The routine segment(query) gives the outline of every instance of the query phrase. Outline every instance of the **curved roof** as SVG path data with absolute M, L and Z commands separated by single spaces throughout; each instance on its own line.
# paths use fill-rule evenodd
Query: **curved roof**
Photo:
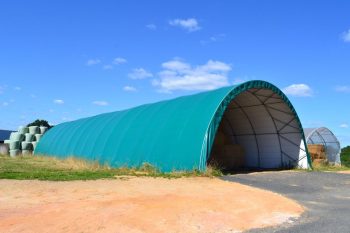
M 249 81 L 239 85 L 226 87 L 215 90 L 141 106 L 125 110 L 103 114 L 57 125 L 46 133 L 36 147 L 35 154 L 44 154 L 65 157 L 73 155 L 109 164 L 113 166 L 137 166 L 144 162 L 148 162 L 160 168 L 164 171 L 169 171 L 173 169 L 191 169 L 196 168 L 202 170 L 206 169 L 206 163 L 210 153 L 214 138 L 222 117 L 227 107 L 233 99 L 241 93 L 252 88 L 264 88 L 269 89 L 280 96 L 283 101 L 288 105 L 297 122 L 298 126 L 302 129 L 300 121 L 292 105 L 282 91 L 270 83 L 263 81 Z M 299 131 L 304 140 L 303 130 Z
M 326 153 L 328 161 L 332 163 L 341 164 L 340 156 L 341 150 L 340 142 L 338 140 L 331 130 L 325 127 L 320 127 L 318 128 L 305 128 L 304 131 L 306 139 L 307 144 L 321 144 L 325 146 Z

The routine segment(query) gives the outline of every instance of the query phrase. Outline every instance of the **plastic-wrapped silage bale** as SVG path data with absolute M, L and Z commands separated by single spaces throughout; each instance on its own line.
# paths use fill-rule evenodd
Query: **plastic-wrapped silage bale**
M 30 133 L 29 132 L 29 128 L 27 127 L 19 127 L 18 132 L 22 134 Z
M 29 129 L 29 133 L 34 134 L 34 135 L 39 133 L 39 127 L 37 126 L 30 126 Z
M 38 142 L 34 141 L 32 142 L 33 148 L 33 150 L 35 150 L 37 143 Z
M 21 145 L 21 149 L 24 150 L 33 150 L 33 146 L 31 142 L 22 142 Z
M 40 140 L 42 136 L 42 134 L 35 134 L 35 141 L 38 141 L 36 142 L 40 141 Z
M 9 144 L 9 149 L 12 150 L 20 150 L 21 148 L 21 141 L 13 141 L 11 140 Z
M 22 150 L 22 155 L 31 155 L 33 151 L 31 150 Z
M 34 139 L 34 135 L 30 133 L 26 133 L 25 136 L 25 141 L 28 142 L 32 142 Z
M 40 128 L 40 134 L 43 134 L 47 131 L 48 127 L 42 126 L 38 127 Z
M 21 151 L 22 150 L 16 149 L 14 150 L 10 150 L 10 155 L 11 157 L 15 157 L 19 155 L 20 155 Z
M 22 141 L 26 138 L 25 137 L 22 133 L 16 132 L 12 132 L 10 136 L 10 140 L 13 141 Z

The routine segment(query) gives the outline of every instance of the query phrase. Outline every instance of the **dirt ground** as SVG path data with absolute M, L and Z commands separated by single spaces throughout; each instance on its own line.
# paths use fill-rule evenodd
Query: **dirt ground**
M 346 174 L 350 174 L 350 170 L 346 170 L 342 171 L 337 172 L 339 173 Z
M 141 232 L 237 232 L 253 228 L 280 224 L 298 216 L 304 211 L 303 207 L 293 201 L 275 193 L 213 178 L 191 178 L 175 179 L 153 178 L 132 178 L 123 180 L 72 181 L 68 182 L 33 181 L 0 180 L 0 232 L 63 232 L 67 233 L 86 232 L 128 232 L 132 233 Z

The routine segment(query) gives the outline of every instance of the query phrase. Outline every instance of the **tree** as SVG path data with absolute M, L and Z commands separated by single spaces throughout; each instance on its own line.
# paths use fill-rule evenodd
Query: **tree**
M 48 129 L 52 128 L 53 126 L 54 125 L 50 125 L 48 122 L 48 121 L 42 119 L 38 119 L 33 122 L 28 124 L 27 127 L 32 126 L 43 126 L 48 127 Z
M 342 148 L 341 153 L 341 159 L 342 165 L 350 167 L 350 146 L 345 146 L 347 147 Z

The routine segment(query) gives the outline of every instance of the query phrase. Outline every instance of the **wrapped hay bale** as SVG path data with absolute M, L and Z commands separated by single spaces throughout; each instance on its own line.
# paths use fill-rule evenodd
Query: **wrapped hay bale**
M 10 142 L 10 140 L 4 140 L 4 144 L 9 144 Z
M 48 127 L 42 126 L 40 126 L 40 134 L 44 134 L 48 129 Z
M 39 127 L 37 126 L 30 126 L 29 129 L 29 133 L 33 134 L 34 135 L 39 133 Z
M 22 133 L 16 132 L 12 132 L 10 136 L 10 140 L 13 141 L 22 141 L 26 138 L 25 137 Z
M 22 150 L 22 155 L 32 155 L 32 150 Z
M 15 157 L 19 155 L 20 155 L 21 151 L 22 150 L 17 150 L 19 149 L 15 150 L 10 150 L 10 155 L 11 157 Z
M 42 134 L 35 134 L 35 141 L 38 141 L 36 142 L 40 141 L 40 140 L 42 136 Z
M 22 150 L 32 150 L 33 148 L 33 146 L 31 142 L 22 142 L 21 145 Z
M 34 135 L 29 133 L 26 133 L 25 136 L 25 141 L 28 142 L 32 142 L 34 139 Z
M 320 144 L 310 144 L 308 145 L 307 145 L 309 153 L 310 153 L 312 160 L 319 159 L 327 160 L 326 159 L 326 154 L 324 145 Z
M 35 141 L 32 142 L 33 149 L 34 151 L 37 145 L 37 142 Z
M 221 169 L 227 170 L 231 170 L 243 167 L 244 165 L 245 160 L 245 156 L 243 147 L 237 144 L 226 144 L 228 145 L 218 146 L 214 146 L 212 149 L 211 156 L 212 156 L 211 160 L 209 164 L 212 166 L 217 167 Z
M 22 134 L 30 133 L 29 132 L 29 128 L 27 127 L 19 127 L 18 132 Z
M 12 150 L 20 150 L 21 148 L 21 141 L 13 141 L 11 140 L 9 144 L 9 149 Z
M 228 137 L 221 131 L 217 131 L 217 133 L 214 140 L 214 145 L 216 146 L 220 146 L 230 144 L 230 141 Z

